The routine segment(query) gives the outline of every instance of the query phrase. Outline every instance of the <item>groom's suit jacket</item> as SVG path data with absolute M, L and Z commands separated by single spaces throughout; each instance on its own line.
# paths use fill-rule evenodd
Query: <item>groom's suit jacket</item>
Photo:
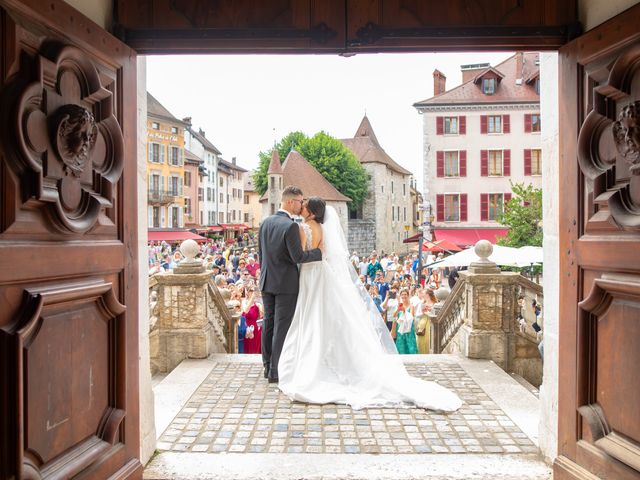
M 297 264 L 322 260 L 322 254 L 319 248 L 304 251 L 301 244 L 298 224 L 291 219 L 285 212 L 280 211 L 266 218 L 260 226 L 258 240 L 258 251 L 260 259 L 261 274 L 259 287 L 261 291 L 274 294 L 297 294 L 299 289 L 299 274 Z

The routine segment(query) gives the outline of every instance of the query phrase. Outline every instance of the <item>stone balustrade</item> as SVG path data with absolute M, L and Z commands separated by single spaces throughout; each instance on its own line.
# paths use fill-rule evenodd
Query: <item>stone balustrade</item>
M 445 289 L 439 289 L 436 293 L 437 302 L 430 313 L 431 353 L 461 353 L 469 358 L 492 360 L 507 372 L 516 372 L 536 387 L 542 383 L 542 361 L 538 346 L 543 330 L 542 316 L 536 321 L 533 300 L 541 307 L 543 301 L 542 288 L 516 272 L 503 272 L 487 258 L 493 253 L 491 243 L 481 240 L 475 247 L 479 260 L 471 264 L 467 271 L 461 271 L 458 282 L 451 293 Z
M 197 243 L 187 239 L 180 247 L 184 258 L 172 272 L 157 273 L 150 278 L 150 353 L 152 374 L 159 372 L 170 372 L 185 358 L 205 358 L 214 353 L 234 353 L 237 349 L 237 320 L 232 317 L 220 293 L 211 281 L 211 273 L 205 270 L 200 261 L 194 258 L 198 251 Z

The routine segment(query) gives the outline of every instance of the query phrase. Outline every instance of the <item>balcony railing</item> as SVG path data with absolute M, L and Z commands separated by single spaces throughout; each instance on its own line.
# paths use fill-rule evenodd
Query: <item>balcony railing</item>
M 174 202 L 178 196 L 177 192 L 173 190 L 148 189 L 148 203 L 154 203 L 165 204 Z

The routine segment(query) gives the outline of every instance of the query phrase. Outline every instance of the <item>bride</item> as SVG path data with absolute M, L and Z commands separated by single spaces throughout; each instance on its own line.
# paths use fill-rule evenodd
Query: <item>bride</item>
M 302 264 L 300 268 L 300 288 L 295 312 L 279 361 L 279 387 L 290 399 L 302 402 L 320 404 L 330 403 L 347 404 L 354 408 L 415 406 L 432 410 L 456 411 L 462 403 L 456 394 L 433 382 L 424 381 L 408 375 L 386 326 L 373 302 L 362 286 L 349 262 L 347 246 L 337 213 L 320 198 L 312 197 L 303 205 L 302 214 L 305 221 L 301 226 L 300 232 L 303 248 L 310 249 L 324 243 L 323 261 Z

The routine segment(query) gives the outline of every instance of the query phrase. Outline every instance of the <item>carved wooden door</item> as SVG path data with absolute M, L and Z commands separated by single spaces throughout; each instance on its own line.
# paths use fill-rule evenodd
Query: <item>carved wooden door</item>
M 0 64 L 0 231 L 0 478 L 122 478 L 142 476 L 139 459 L 138 378 L 136 207 L 136 53 L 60 0 L 0 0 L 1 59 Z
M 640 478 L 640 280 L 640 32 L 637 27 L 640 21 L 640 6 L 636 6 L 579 38 L 560 50 L 560 99 L 561 137 L 560 180 L 561 272 L 559 438 L 559 455 L 554 465 L 555 479 L 600 478 L 622 480 Z

